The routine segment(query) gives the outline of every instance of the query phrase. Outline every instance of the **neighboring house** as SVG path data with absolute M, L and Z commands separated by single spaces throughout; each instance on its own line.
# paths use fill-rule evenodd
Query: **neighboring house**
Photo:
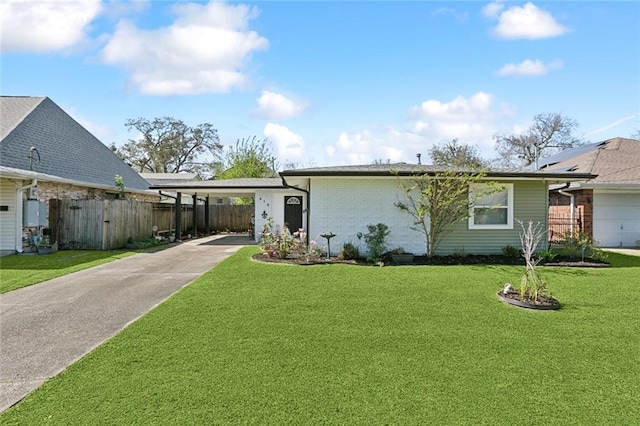
M 331 254 L 336 255 L 345 242 L 360 244 L 361 253 L 366 251 L 365 243 L 357 238 L 358 233 L 366 233 L 368 224 L 385 223 L 391 231 L 388 240 L 389 249 L 400 246 L 416 254 L 426 253 L 424 235 L 412 229 L 414 219 L 408 213 L 400 211 L 394 204 L 402 198 L 400 179 L 410 179 L 414 173 L 435 173 L 438 169 L 428 166 L 402 163 L 397 164 L 329 167 L 280 171 L 281 179 L 242 179 L 203 181 L 191 185 L 155 186 L 151 188 L 200 195 L 255 196 L 255 240 L 261 237 L 261 229 L 269 217 L 273 218 L 276 233 L 287 223 L 292 232 L 300 228 L 307 229 L 309 238 L 326 247 L 326 240 L 320 235 L 331 233 L 337 234 L 331 241 Z M 487 180 L 500 182 L 504 189 L 501 199 L 505 202 L 495 208 L 504 222 L 491 225 L 482 225 L 478 215 L 460 222 L 443 240 L 437 254 L 464 253 L 472 254 L 499 253 L 505 245 L 520 246 L 518 219 L 547 223 L 549 185 L 588 179 L 594 177 L 588 173 L 515 170 L 490 170 L 487 175 Z
M 179 172 L 181 173 L 162 173 L 140 172 L 140 176 L 144 178 L 151 186 L 161 185 L 182 185 L 200 181 L 197 174 L 193 173 Z M 175 203 L 176 192 L 161 193 L 161 203 Z M 229 198 L 221 198 L 217 197 L 209 200 L 209 205 L 215 205 L 230 204 Z M 193 205 L 193 200 L 191 195 L 183 194 L 181 198 L 181 204 Z M 198 204 L 202 204 L 205 202 L 201 199 L 198 199 Z
M 121 176 L 125 187 L 126 196 L 142 200 L 159 200 L 158 193 L 149 190 L 149 184 L 93 135 L 47 97 L 0 96 L 0 250 L 21 252 L 25 232 L 39 232 L 48 226 L 46 215 L 48 201 L 53 198 L 92 199 L 118 198 L 119 191 L 115 184 L 115 175 Z M 38 216 L 35 226 L 22 227 L 25 216 Z
M 597 175 L 596 179 L 575 182 L 561 187 L 552 187 L 549 194 L 550 214 L 562 214 L 573 218 L 581 224 L 584 232 L 591 236 L 597 245 L 604 247 L 629 247 L 640 246 L 640 140 L 621 138 L 614 138 L 605 141 L 583 145 L 540 160 L 539 165 L 540 171 L 572 171 Z

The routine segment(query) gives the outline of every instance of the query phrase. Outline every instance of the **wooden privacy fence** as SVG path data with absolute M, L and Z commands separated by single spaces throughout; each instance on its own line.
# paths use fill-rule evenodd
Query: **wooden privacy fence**
M 175 205 L 131 200 L 89 200 L 51 199 L 49 203 L 49 222 L 52 240 L 57 241 L 61 248 L 72 249 L 107 250 L 125 247 L 127 239 L 142 240 L 151 238 L 155 235 L 152 227 L 156 226 L 158 231 L 175 230 Z M 250 226 L 253 206 L 220 206 L 214 205 L 209 207 L 209 231 L 247 231 Z M 183 237 L 189 233 L 202 235 L 205 229 L 204 206 L 196 206 L 197 222 L 196 230 L 193 225 L 193 206 L 181 205 L 181 228 Z
M 251 222 L 251 218 L 254 212 L 254 205 L 212 205 L 209 209 L 209 218 L 210 230 L 218 232 L 245 232 L 249 229 Z M 204 205 L 197 206 L 198 228 L 198 232 L 204 231 Z

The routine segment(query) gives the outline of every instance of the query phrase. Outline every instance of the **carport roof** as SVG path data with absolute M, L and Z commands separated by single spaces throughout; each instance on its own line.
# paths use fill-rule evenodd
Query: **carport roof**
M 281 178 L 239 178 L 235 179 L 206 180 L 202 181 L 175 182 L 151 185 L 150 189 L 186 193 L 196 193 L 200 195 L 211 194 L 217 194 L 229 196 L 250 196 L 254 194 L 256 190 L 269 189 L 286 189 Z

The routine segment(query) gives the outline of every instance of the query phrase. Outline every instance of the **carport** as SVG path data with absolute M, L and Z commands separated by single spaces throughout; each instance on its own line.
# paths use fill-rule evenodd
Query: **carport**
M 284 207 L 280 209 L 274 202 L 281 198 L 300 207 L 300 224 L 304 223 L 302 215 L 306 216 L 307 208 L 303 208 L 304 204 L 308 203 L 307 191 L 284 184 L 282 178 L 239 178 L 236 179 L 176 182 L 151 185 L 150 189 L 158 191 L 161 196 L 175 199 L 175 218 L 176 228 L 175 233 L 176 239 L 182 239 L 182 230 L 180 226 L 182 219 L 181 201 L 184 195 L 191 196 L 193 207 L 193 224 L 197 223 L 197 210 L 196 206 L 199 199 L 204 201 L 204 234 L 210 234 L 209 213 L 211 197 L 249 197 L 254 198 L 256 229 L 259 229 L 268 217 L 273 217 L 280 227 L 286 222 L 285 211 Z

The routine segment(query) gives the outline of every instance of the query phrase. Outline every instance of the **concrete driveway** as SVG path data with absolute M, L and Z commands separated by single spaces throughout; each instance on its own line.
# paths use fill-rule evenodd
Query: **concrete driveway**
M 213 236 L 180 243 L 159 251 L 140 254 L 0 295 L 0 413 L 15 404 L 46 381 L 62 371 L 180 289 L 243 246 L 254 243 L 246 236 Z
M 627 255 L 640 256 L 640 249 L 636 248 L 604 248 L 603 250 Z

